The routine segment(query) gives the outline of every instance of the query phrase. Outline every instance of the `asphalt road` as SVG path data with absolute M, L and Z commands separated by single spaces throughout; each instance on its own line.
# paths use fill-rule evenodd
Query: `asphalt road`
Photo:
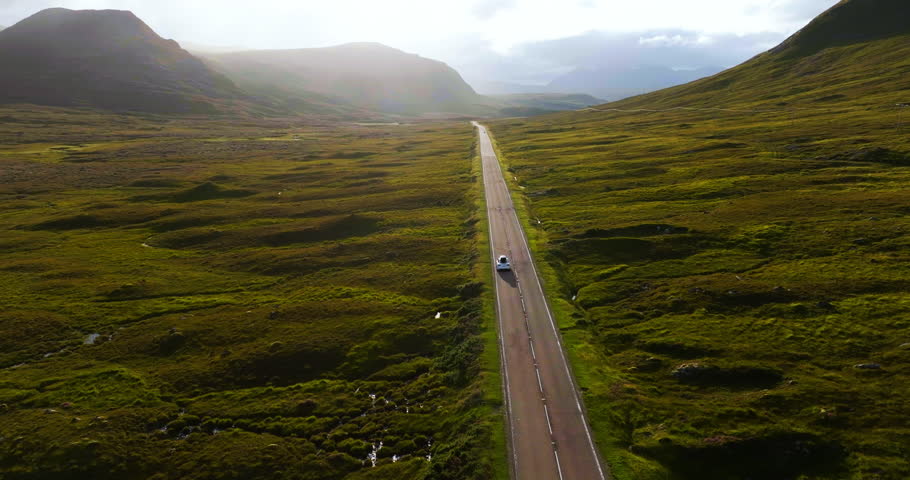
M 484 188 L 490 225 L 491 263 L 494 273 L 502 358 L 503 379 L 507 406 L 512 476 L 519 480 L 599 480 L 609 478 L 608 472 L 601 462 L 594 445 L 581 401 L 565 356 L 554 320 L 540 283 L 524 233 L 514 209 L 502 171 L 486 129 L 474 122 L 478 129 L 483 167 Z M 499 255 L 507 255 L 511 261 L 512 271 L 496 272 L 494 264 Z

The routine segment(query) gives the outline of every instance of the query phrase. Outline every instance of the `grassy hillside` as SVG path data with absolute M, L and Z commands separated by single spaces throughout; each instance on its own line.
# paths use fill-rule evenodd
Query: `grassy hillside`
M 92 106 L 121 111 L 126 110 L 166 113 L 210 113 L 234 110 L 247 98 L 228 79 L 212 71 L 199 60 L 180 48 L 176 42 L 161 38 L 131 12 L 111 10 L 72 10 L 55 8 L 42 11 L 0 32 L 0 62 L 4 67 L 4 74 L 0 78 L 0 104 L 26 103 L 62 106 Z
M 503 471 L 504 459 L 495 339 L 483 303 L 485 264 L 475 265 L 478 249 L 477 182 L 473 132 L 468 124 L 405 126 L 319 126 L 291 122 L 174 120 L 77 111 L 0 109 L 0 195 L 4 200 L 0 213 L 0 332 L 0 477 L 7 479 L 247 479 L 490 478 Z
M 618 479 L 903 479 L 910 475 L 910 388 L 910 272 L 908 268 L 910 183 L 910 111 L 894 106 L 909 101 L 910 35 L 887 30 L 858 37 L 842 24 L 879 7 L 878 15 L 906 14 L 905 2 L 844 2 L 778 49 L 711 79 L 585 111 L 490 124 L 516 186 L 547 281 L 599 440 Z M 804 46 L 802 38 L 816 39 L 828 31 L 831 47 Z
M 207 61 L 246 89 L 281 99 L 293 107 L 294 101 L 308 103 L 316 101 L 381 112 L 409 115 L 432 113 L 466 113 L 489 112 L 489 108 L 482 106 L 484 99 L 475 93 L 457 72 L 443 63 L 374 43 L 355 43 L 326 48 L 238 52 L 219 54 L 203 54 Z

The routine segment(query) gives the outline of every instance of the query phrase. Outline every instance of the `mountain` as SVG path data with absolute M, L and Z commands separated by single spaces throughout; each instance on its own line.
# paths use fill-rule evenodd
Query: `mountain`
M 0 32 L 0 64 L 4 65 L 4 73 L 0 78 L 0 103 L 27 103 L 64 106 L 92 106 L 115 110 L 135 110 L 152 112 L 211 113 L 220 109 L 216 105 L 229 103 L 243 96 L 233 83 L 181 48 L 175 41 L 163 39 L 131 12 L 112 10 L 73 10 L 54 8 L 42 11 Z
M 284 50 L 250 51 L 219 54 L 208 53 L 202 54 L 208 64 L 226 75 L 242 87 L 252 92 L 282 98 L 287 102 L 302 101 L 304 105 L 314 102 L 331 102 L 394 114 L 419 114 L 443 112 L 456 113 L 470 113 L 488 109 L 482 105 L 487 101 L 473 90 L 454 69 L 441 62 L 424 58 L 376 43 L 353 43 L 333 47 Z
M 484 95 L 494 96 L 520 94 L 534 94 L 548 91 L 547 85 L 533 85 L 509 82 L 490 80 L 479 78 L 468 78 L 469 83 L 480 93 Z
M 823 49 L 856 44 L 873 40 L 908 34 L 910 27 L 907 22 L 910 6 L 906 1 L 900 0 L 842 0 L 773 50 L 772 53 L 784 56 L 802 56 L 814 54 Z
M 822 107 L 845 102 L 866 102 L 870 104 L 889 105 L 910 101 L 910 25 L 904 21 L 910 14 L 910 4 L 904 0 L 843 0 L 825 12 L 778 46 L 738 66 L 714 76 L 658 92 L 624 100 L 610 105 L 617 108 L 633 107 L 722 106 L 748 105 L 752 107 L 778 108 L 799 103 Z
M 180 40 L 181 46 L 193 55 L 200 56 L 207 53 L 218 54 L 250 50 L 246 47 L 223 45 L 213 45 Z
M 631 68 L 615 68 L 610 66 L 595 68 L 580 68 L 554 79 L 548 86 L 548 91 L 561 91 L 584 92 L 592 95 L 611 100 L 616 100 L 630 96 L 690 82 L 694 80 L 718 73 L 722 69 L 713 67 L 706 67 L 693 70 L 676 70 L 663 66 L 647 66 Z

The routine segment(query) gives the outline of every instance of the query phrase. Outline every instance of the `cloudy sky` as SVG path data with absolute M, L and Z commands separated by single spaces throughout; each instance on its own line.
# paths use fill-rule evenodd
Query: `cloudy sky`
M 0 25 L 10 25 L 45 7 L 130 9 L 163 36 L 186 43 L 254 48 L 292 48 L 325 46 L 356 41 L 375 41 L 455 65 L 472 84 L 482 79 L 505 82 L 540 83 L 579 66 L 618 59 L 683 68 L 732 66 L 778 43 L 838 0 L 299 0 L 297 0 L 0 0 Z

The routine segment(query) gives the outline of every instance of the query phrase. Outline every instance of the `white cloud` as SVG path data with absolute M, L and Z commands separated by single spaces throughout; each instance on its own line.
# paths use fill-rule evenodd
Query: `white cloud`
M 473 7 L 472 12 L 477 19 L 486 20 L 492 18 L 502 11 L 507 10 L 516 4 L 516 0 L 482 0 Z
M 639 43 L 640 45 L 652 47 L 671 46 L 684 45 L 690 45 L 695 43 L 689 39 L 685 38 L 680 35 L 669 36 L 665 35 L 656 35 L 649 37 L 639 37 Z
M 714 44 L 714 37 L 706 34 L 695 34 L 685 35 L 677 34 L 673 35 L 659 34 L 660 35 L 641 36 L 638 41 L 639 45 L 646 47 L 651 47 L 698 46 L 705 46 Z

